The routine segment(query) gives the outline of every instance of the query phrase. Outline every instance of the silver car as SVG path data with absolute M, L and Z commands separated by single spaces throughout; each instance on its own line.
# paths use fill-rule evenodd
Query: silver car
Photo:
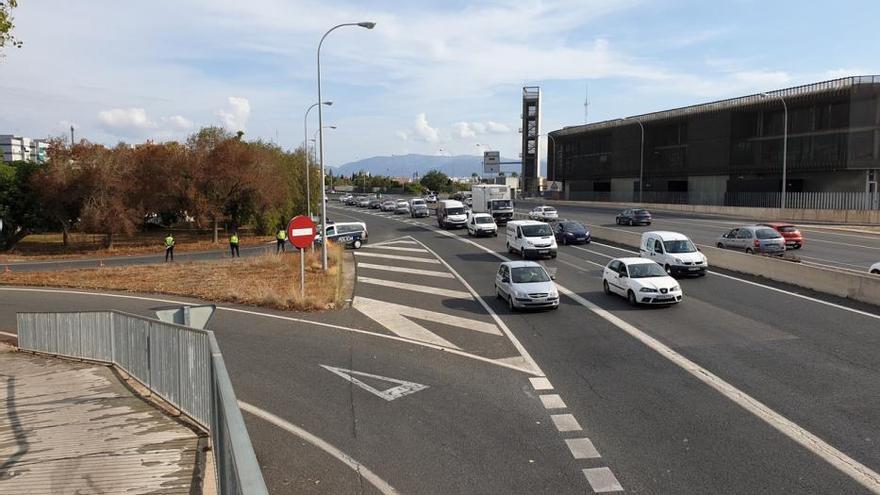
M 732 229 L 718 238 L 715 245 L 720 248 L 727 248 L 745 251 L 748 254 L 756 253 L 775 254 L 780 255 L 785 252 L 785 239 L 779 232 L 772 228 L 764 226 L 750 225 Z
M 496 296 L 500 299 L 506 300 L 511 311 L 526 308 L 542 308 L 559 309 L 559 292 L 553 281 L 554 277 L 549 274 L 542 265 L 532 261 L 509 261 L 501 264 L 496 274 L 495 285 Z

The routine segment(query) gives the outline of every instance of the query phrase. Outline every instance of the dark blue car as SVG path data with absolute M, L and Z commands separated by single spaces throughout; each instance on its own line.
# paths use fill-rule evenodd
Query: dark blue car
M 648 210 L 640 208 L 625 209 L 616 216 L 616 223 L 619 225 L 627 225 L 631 226 L 636 225 L 650 225 L 652 218 L 650 213 Z
M 591 242 L 590 232 L 579 222 L 564 220 L 557 223 L 554 233 L 558 244 L 587 244 Z

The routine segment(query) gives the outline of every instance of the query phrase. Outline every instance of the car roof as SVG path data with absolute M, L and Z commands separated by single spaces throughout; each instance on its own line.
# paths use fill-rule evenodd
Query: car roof
M 643 239 L 644 238 L 649 235 L 654 235 L 660 237 L 663 241 L 670 240 L 688 240 L 688 237 L 683 234 L 677 232 L 667 231 L 649 231 L 642 234 Z
M 462 201 L 448 199 L 439 201 L 448 207 L 464 206 L 461 202 Z
M 616 258 L 615 260 L 623 263 L 627 265 L 638 264 L 642 264 L 655 263 L 655 261 L 649 259 L 637 257 L 625 257 L 623 258 Z
M 502 265 L 506 265 L 511 268 L 531 267 L 535 267 L 535 266 L 539 267 L 543 266 L 538 263 L 533 261 L 517 260 L 512 260 L 514 261 L 509 261 L 501 263 Z
M 472 216 L 475 217 L 492 217 L 492 215 L 488 213 L 472 213 Z
M 546 225 L 546 223 L 541 221 L 533 220 L 514 220 L 508 222 L 508 225 L 518 226 L 539 225 Z

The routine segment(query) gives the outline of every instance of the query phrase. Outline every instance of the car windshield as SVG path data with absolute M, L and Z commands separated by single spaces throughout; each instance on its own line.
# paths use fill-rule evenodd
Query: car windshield
M 565 230 L 571 232 L 583 232 L 586 230 L 584 226 L 576 222 L 564 222 L 561 224 Z
M 510 200 L 493 200 L 491 203 L 494 209 L 495 208 L 510 208 L 512 207 L 511 202 Z
M 512 276 L 512 283 L 538 283 L 551 281 L 545 270 L 539 266 L 530 266 L 524 267 L 512 268 L 511 272 Z
M 663 242 L 666 252 L 675 254 L 682 253 L 691 253 L 696 251 L 696 249 L 692 243 L 688 240 L 671 240 L 669 241 L 665 241 Z
M 548 236 L 552 235 L 549 225 L 545 224 L 539 225 L 526 225 L 521 227 L 524 237 L 531 237 Z
M 447 211 L 447 215 L 460 215 L 464 214 L 464 209 L 459 207 L 455 207 L 453 208 L 449 208 L 445 211 Z
M 474 221 L 477 223 L 482 224 L 486 224 L 493 223 L 493 219 L 490 217 L 475 217 Z
M 422 200 L 413 200 L 412 202 L 413 206 L 422 206 L 426 203 Z
M 631 278 L 646 278 L 667 276 L 666 272 L 658 264 L 651 262 L 653 263 L 643 263 L 633 264 L 628 266 L 629 273 Z
M 764 229 L 758 229 L 755 231 L 757 239 L 771 239 L 780 238 L 781 234 L 775 230 L 770 228 Z

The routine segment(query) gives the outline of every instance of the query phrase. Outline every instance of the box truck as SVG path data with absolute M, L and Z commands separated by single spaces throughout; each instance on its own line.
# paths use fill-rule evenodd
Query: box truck
M 488 213 L 492 215 L 498 225 L 504 225 L 513 218 L 514 211 L 511 196 L 511 189 L 506 185 L 486 184 L 472 185 L 472 211 L 476 213 Z

